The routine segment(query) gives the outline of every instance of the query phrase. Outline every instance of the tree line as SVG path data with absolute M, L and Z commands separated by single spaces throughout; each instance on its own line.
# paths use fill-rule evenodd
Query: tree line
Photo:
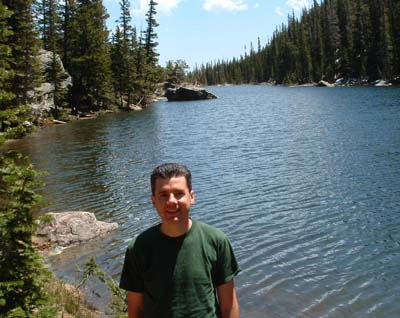
M 158 64 L 157 37 L 155 29 L 158 25 L 155 18 L 157 2 L 149 0 L 149 7 L 146 17 L 146 28 L 138 32 L 131 22 L 129 0 L 120 0 L 121 13 L 112 36 L 106 25 L 108 16 L 102 0 L 2 0 L 0 4 L 0 23 L 1 27 L 0 40 L 0 110 L 6 110 L 29 104 L 34 97 L 34 91 L 43 81 L 53 85 L 55 106 L 53 114 L 55 118 L 61 108 L 71 108 L 74 112 L 106 109 L 115 105 L 125 107 L 135 103 L 145 104 L 153 92 L 161 74 Z M 51 60 L 44 69 L 39 65 L 38 57 L 41 49 L 51 52 Z M 61 72 L 60 57 L 65 69 L 72 78 L 72 86 L 65 88 L 60 84 L 65 78 L 65 73 Z
M 218 61 L 204 64 L 196 68 L 190 74 L 191 81 L 209 85 L 229 83 L 257 83 L 268 82 L 278 84 L 304 84 L 323 80 L 331 82 L 338 81 L 342 83 L 366 83 L 381 79 L 398 82 L 400 78 L 400 2 L 396 0 L 327 0 L 319 2 L 314 0 L 311 9 L 304 8 L 299 19 L 293 13 L 288 16 L 288 22 L 277 27 L 272 36 L 263 48 L 258 37 L 257 49 L 250 43 L 250 50 L 238 58 L 227 61 Z

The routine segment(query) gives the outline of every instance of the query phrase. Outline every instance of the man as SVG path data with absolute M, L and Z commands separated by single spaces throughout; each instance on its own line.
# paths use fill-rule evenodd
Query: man
M 161 219 L 161 223 L 146 230 L 130 243 L 127 250 L 120 283 L 120 287 L 128 291 L 128 312 L 129 318 L 143 317 L 148 318 L 239 318 L 239 309 L 234 284 L 234 278 L 240 270 L 231 246 L 226 236 L 220 231 L 189 217 L 190 208 L 195 201 L 190 172 L 183 164 L 167 163 L 156 167 L 151 176 L 152 202 Z

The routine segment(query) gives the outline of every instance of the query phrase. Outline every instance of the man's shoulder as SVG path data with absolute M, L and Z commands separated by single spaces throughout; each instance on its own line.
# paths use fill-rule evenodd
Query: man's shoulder
M 201 221 L 196 221 L 198 220 L 194 221 L 199 231 L 203 233 L 207 236 L 217 239 L 226 239 L 227 237 L 223 231 L 218 228 L 208 224 Z
M 142 248 L 146 246 L 148 244 L 156 240 L 159 235 L 160 230 L 159 229 L 159 224 L 157 224 L 147 229 L 131 240 L 128 246 L 128 249 L 138 248 Z

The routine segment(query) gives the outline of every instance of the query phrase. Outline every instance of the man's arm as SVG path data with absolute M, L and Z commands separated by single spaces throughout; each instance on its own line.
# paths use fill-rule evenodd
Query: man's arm
M 219 303 L 221 313 L 222 317 L 220 318 L 239 318 L 239 307 L 237 299 L 236 292 L 234 286 L 234 281 L 233 279 L 227 283 L 217 286 L 217 292 Z
M 144 306 L 144 300 L 143 293 L 132 292 L 128 292 L 128 318 L 143 318 L 144 316 L 144 310 L 143 312 Z

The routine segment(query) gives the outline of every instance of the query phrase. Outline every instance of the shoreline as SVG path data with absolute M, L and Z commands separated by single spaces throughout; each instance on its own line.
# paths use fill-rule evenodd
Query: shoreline
M 375 88 L 373 87 L 380 88 L 400 88 L 400 83 L 389 83 L 386 85 L 377 85 L 372 83 L 360 84 L 341 84 L 326 82 L 329 85 L 319 85 L 319 83 L 312 83 L 314 82 L 309 83 L 297 84 L 293 83 L 285 84 L 280 84 L 265 82 L 260 83 L 246 83 L 236 84 L 230 83 L 210 85 L 208 86 L 217 86 L 222 87 L 246 85 L 255 86 L 281 87 L 287 87 L 291 88 L 302 87 L 329 87 L 333 88 L 348 87 L 358 87 Z
M 64 125 L 73 122 L 95 119 L 99 117 L 104 115 L 114 113 L 133 112 L 141 111 L 149 107 L 153 104 L 159 101 L 166 99 L 164 96 L 154 95 L 150 100 L 148 104 L 139 106 L 140 105 L 133 105 L 128 108 L 120 108 L 116 107 L 112 109 L 108 109 L 96 111 L 91 111 L 77 115 L 67 114 L 68 118 L 55 119 L 49 114 L 43 116 L 39 114 L 33 115 L 35 119 L 31 123 L 33 128 L 25 135 L 20 138 L 6 139 L 0 147 L 0 153 L 8 145 L 12 144 L 32 135 L 41 129 L 59 125 Z M 66 110 L 70 110 L 69 108 L 65 108 Z

